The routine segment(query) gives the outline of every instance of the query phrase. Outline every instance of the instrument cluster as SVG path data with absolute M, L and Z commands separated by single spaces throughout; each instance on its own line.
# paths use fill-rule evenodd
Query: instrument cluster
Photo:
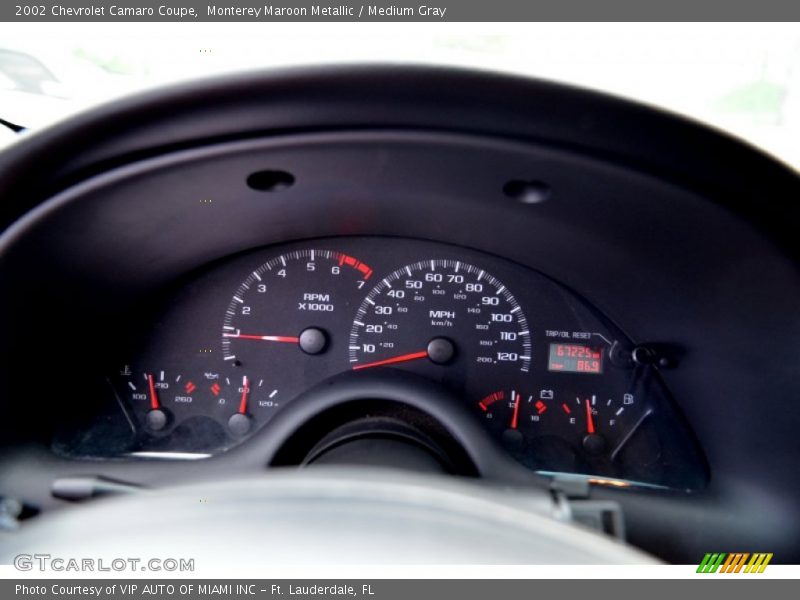
M 110 356 L 105 375 L 108 393 L 101 410 L 82 422 L 64 427 L 54 441 L 55 451 L 74 458 L 201 459 L 221 453 L 257 434 L 273 417 L 305 391 L 340 373 L 392 369 L 416 373 L 460 397 L 491 438 L 524 467 L 539 473 L 575 473 L 620 483 L 687 489 L 702 487 L 705 477 L 698 449 L 658 372 L 658 362 L 645 346 L 637 346 L 587 301 L 545 275 L 498 257 L 439 243 L 399 238 L 341 237 L 261 249 L 216 263 L 182 282 L 155 313 L 146 328 L 131 327 L 123 356 Z

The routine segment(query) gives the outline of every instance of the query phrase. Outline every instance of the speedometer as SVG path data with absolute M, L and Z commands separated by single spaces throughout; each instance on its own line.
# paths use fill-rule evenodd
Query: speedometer
M 480 379 L 491 373 L 492 377 L 529 371 L 531 362 L 531 339 L 527 319 L 513 294 L 497 279 L 481 268 L 455 260 L 434 259 L 422 261 L 402 267 L 383 279 L 369 292 L 356 313 L 349 339 L 349 359 L 353 370 L 398 365 L 421 371 L 426 375 L 462 387 L 469 386 L 469 378 Z

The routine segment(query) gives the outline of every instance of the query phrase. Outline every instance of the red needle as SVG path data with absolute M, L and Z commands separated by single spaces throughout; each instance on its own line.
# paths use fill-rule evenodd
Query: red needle
M 511 429 L 518 429 L 518 419 L 520 404 L 521 402 L 519 393 L 512 391 L 512 395 L 516 400 L 514 407 L 511 423 Z
M 245 414 L 247 407 L 247 397 L 249 392 L 248 381 L 247 377 L 245 375 L 243 378 L 243 389 L 239 409 L 239 414 Z
M 148 379 L 150 396 L 151 400 L 151 409 L 155 410 L 159 408 L 159 402 L 154 383 L 154 379 L 152 374 L 148 374 Z
M 230 338 L 277 342 L 290 343 L 299 343 L 299 337 L 285 336 L 255 335 L 251 334 L 231 333 L 223 333 L 223 337 Z
M 428 357 L 428 351 L 421 351 L 397 356 L 390 358 L 354 366 L 352 370 L 358 370 L 362 369 L 411 361 Z
M 591 434 L 595 433 L 595 430 L 590 402 L 587 398 L 585 402 L 586 407 L 587 427 L 587 433 Z

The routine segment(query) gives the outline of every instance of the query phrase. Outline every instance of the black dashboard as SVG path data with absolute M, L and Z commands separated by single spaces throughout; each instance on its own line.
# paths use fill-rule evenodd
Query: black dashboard
M 676 117 L 587 92 L 506 77 L 432 69 L 351 68 L 250 75 L 193 84 L 111 105 L 39 134 L 5 152 L 0 161 L 5 230 L 0 238 L 2 425 L 0 495 L 19 498 L 34 511 L 53 512 L 63 503 L 50 494 L 55 478 L 86 473 L 151 487 L 233 471 L 341 460 L 344 442 L 375 430 L 423 449 L 441 471 L 525 488 L 563 473 L 587 478 L 597 496 L 622 505 L 633 543 L 667 560 L 685 562 L 721 544 L 770 549 L 778 562 L 799 558 L 800 506 L 796 341 L 800 334 L 796 174 L 740 143 Z M 329 396 L 361 386 L 348 403 Z

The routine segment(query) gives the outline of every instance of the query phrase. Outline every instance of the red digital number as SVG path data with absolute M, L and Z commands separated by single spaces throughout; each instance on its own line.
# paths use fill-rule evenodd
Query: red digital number
M 599 361 L 593 360 L 579 360 L 576 366 L 576 371 L 581 372 L 600 373 L 600 365 Z

